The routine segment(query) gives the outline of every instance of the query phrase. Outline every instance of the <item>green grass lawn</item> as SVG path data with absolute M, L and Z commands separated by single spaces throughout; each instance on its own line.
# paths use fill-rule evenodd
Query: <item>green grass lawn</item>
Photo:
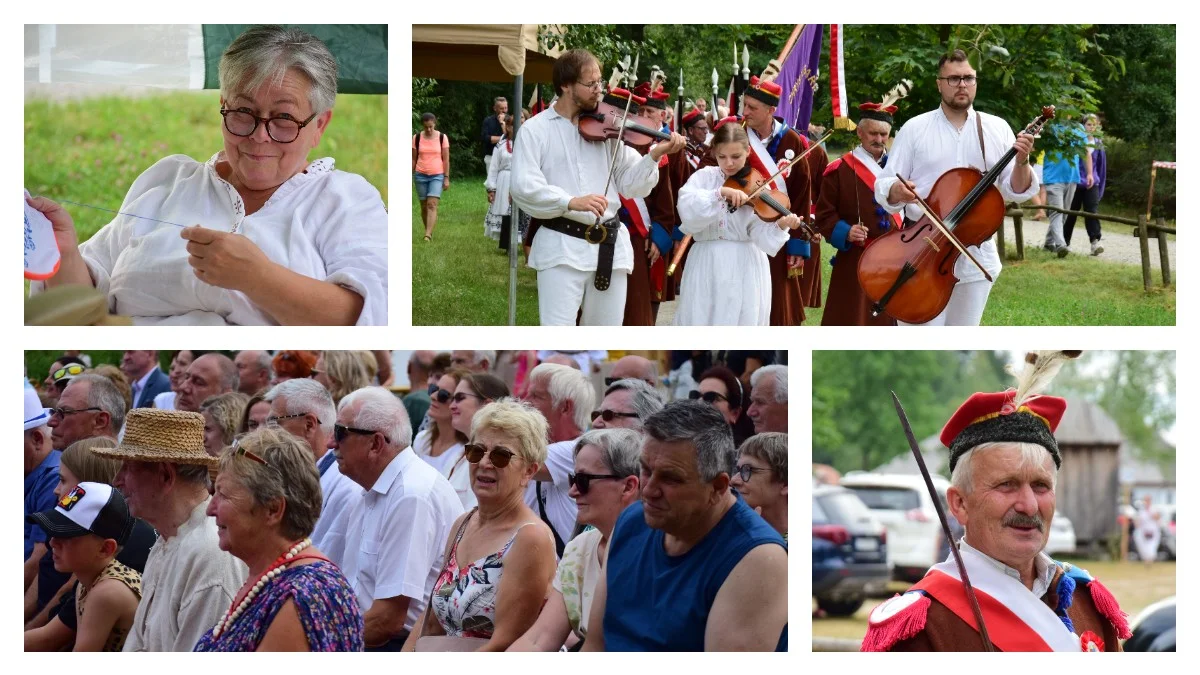
M 1124 611 L 1128 613 L 1131 619 L 1140 611 L 1153 603 L 1176 593 L 1176 562 L 1159 562 L 1146 569 L 1141 563 L 1129 562 L 1071 560 L 1088 571 L 1111 591 Z M 814 636 L 860 640 L 865 635 L 869 613 L 882 599 L 869 599 L 860 610 L 850 617 L 840 618 L 813 618 L 812 629 Z M 895 583 L 890 586 L 889 591 L 902 592 L 908 588 L 909 584 Z
M 183 154 L 204 162 L 223 147 L 218 92 L 200 92 L 179 92 L 135 98 L 113 96 L 59 103 L 42 100 L 26 101 L 24 109 L 24 187 L 34 194 L 117 210 L 134 179 L 158 160 L 171 154 Z M 331 155 L 337 169 L 360 174 L 378 189 L 387 204 L 387 96 L 341 95 L 337 99 L 332 120 L 319 145 L 309 153 L 310 160 Z M 83 242 L 114 217 L 109 213 L 67 204 Z
M 1176 325 L 1175 286 L 1144 292 L 1139 266 L 1116 264 L 1087 256 L 1071 256 L 1061 260 L 1035 246 L 1026 246 L 1025 261 L 1007 261 L 991 294 L 982 325 Z M 508 260 L 483 233 L 483 220 L 487 205 L 481 179 L 466 179 L 454 183 L 443 196 L 433 242 L 424 242 L 419 205 L 413 188 L 412 226 L 413 266 L 413 325 L 504 325 L 507 321 Z M 536 273 L 526 267 L 522 258 L 518 270 L 517 324 L 537 325 Z M 828 243 L 821 246 L 823 287 L 828 292 L 831 267 L 828 261 L 836 251 Z M 820 325 L 823 309 L 807 309 L 806 325 Z

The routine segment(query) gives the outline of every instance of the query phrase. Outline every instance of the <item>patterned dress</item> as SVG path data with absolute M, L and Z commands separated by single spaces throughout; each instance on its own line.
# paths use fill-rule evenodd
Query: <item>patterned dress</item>
M 139 572 L 114 559 L 100 574 L 93 583 L 93 587 L 99 582 L 105 579 L 115 579 L 126 585 L 135 595 L 141 601 L 141 576 Z M 101 651 L 110 652 L 121 652 L 129 632 L 128 628 L 123 629 L 115 624 Z M 78 619 L 82 618 L 85 612 L 85 605 L 89 590 L 80 583 L 76 587 L 76 602 Z
M 494 629 L 496 600 L 503 571 L 503 559 L 513 544 L 521 528 L 534 523 L 525 523 L 518 527 L 503 547 L 498 551 L 483 557 L 460 568 L 457 559 L 457 547 L 469 516 L 462 527 L 451 550 L 449 559 L 434 585 L 432 600 L 433 610 L 446 635 L 452 637 L 467 637 L 491 639 Z
M 278 612 L 288 600 L 294 601 L 310 650 L 314 652 L 364 651 L 364 624 L 354 593 L 337 566 L 329 562 L 319 561 L 313 564 L 297 566 L 287 569 L 261 590 L 252 603 L 218 638 L 214 638 L 210 629 L 196 645 L 194 651 L 255 651 Z

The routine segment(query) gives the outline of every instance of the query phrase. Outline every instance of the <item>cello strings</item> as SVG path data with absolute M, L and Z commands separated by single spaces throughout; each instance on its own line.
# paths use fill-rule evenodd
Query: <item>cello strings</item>
M 173 225 L 177 227 L 184 228 L 189 226 L 168 221 L 146 217 L 87 204 L 65 199 L 58 199 L 59 202 L 75 205 L 93 209 L 145 220 Z

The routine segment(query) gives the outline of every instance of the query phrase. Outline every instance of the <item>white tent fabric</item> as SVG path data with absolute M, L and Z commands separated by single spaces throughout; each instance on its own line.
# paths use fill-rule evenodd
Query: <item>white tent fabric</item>
M 24 29 L 24 82 L 41 84 L 64 83 L 139 86 L 200 90 L 204 88 L 205 64 L 201 24 L 85 25 L 51 24 L 25 24 Z

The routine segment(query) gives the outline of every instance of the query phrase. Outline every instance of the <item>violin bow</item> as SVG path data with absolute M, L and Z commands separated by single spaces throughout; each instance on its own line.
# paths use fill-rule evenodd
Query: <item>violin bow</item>
M 617 157 L 620 153 L 625 127 L 625 121 L 628 117 L 629 112 L 632 101 L 632 83 L 636 78 L 636 73 L 640 59 L 640 51 L 636 55 L 632 69 L 628 70 L 624 72 L 624 77 L 627 87 L 630 91 L 626 104 L 623 118 L 618 133 L 616 147 L 611 158 L 604 191 L 602 194 L 607 198 L 607 193 L 611 183 Z M 596 220 L 591 229 L 599 226 L 601 221 L 601 216 L 597 216 Z
M 986 269 L 979 262 L 944 224 L 939 217 L 935 215 L 931 207 L 914 191 L 913 193 L 916 198 L 916 203 L 935 226 L 959 252 L 968 258 L 981 272 L 988 281 L 992 283 L 993 279 Z
M 818 147 L 823 144 L 833 135 L 834 131 L 832 129 L 817 141 L 813 143 L 799 155 L 791 160 L 766 180 L 766 182 L 747 197 L 747 200 L 752 199 L 765 189 L 772 181 L 803 159 L 810 153 Z
M 953 538 L 941 500 L 934 486 L 930 475 L 904 409 L 897 395 L 892 391 L 893 402 L 908 442 L 922 476 L 939 518 L 943 533 L 946 538 L 960 574 L 961 582 L 975 618 L 985 651 L 991 652 L 995 650 L 988 634 L 980 606 L 958 548 L 958 544 Z

